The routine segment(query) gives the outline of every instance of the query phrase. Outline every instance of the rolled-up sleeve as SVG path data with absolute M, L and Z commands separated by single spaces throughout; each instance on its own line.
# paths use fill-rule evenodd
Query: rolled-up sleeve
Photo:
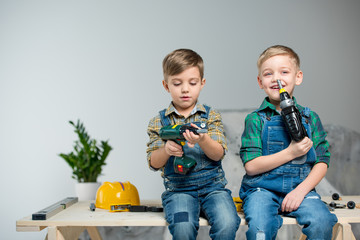
M 260 117 L 256 114 L 258 113 L 250 113 L 245 119 L 245 126 L 244 131 L 242 135 L 241 141 L 240 156 L 242 160 L 244 165 L 247 162 L 262 155 L 262 148 L 261 135 L 262 123 Z
M 224 133 L 224 127 L 223 125 L 221 116 L 219 112 L 215 110 L 212 109 L 209 114 L 208 123 L 207 121 L 208 129 L 208 135 L 214 140 L 220 143 L 221 145 L 224 149 L 224 154 L 227 150 L 227 144 L 226 139 Z
M 161 126 L 161 124 L 160 117 L 158 116 L 150 120 L 148 126 L 147 133 L 149 137 L 149 140 L 147 144 L 147 151 L 146 149 L 148 164 L 150 169 L 155 171 L 159 170 L 152 167 L 151 164 L 150 159 L 151 161 L 151 156 L 152 152 L 164 146 L 165 142 L 160 138 L 159 133 Z
M 316 152 L 316 160 L 315 164 L 321 162 L 322 162 L 326 163 L 329 168 L 330 161 L 330 157 L 331 155 L 329 149 L 329 143 L 326 139 L 327 134 L 323 127 L 323 126 L 319 117 L 315 112 L 312 112 L 311 115 L 312 138 L 314 148 Z

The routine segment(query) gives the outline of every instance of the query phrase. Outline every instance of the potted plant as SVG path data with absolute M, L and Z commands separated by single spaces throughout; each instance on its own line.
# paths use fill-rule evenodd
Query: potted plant
M 97 188 L 102 184 L 97 182 L 98 175 L 101 175 L 103 165 L 106 165 L 105 161 L 108 155 L 112 148 L 108 143 L 108 141 L 101 141 L 100 146 L 95 139 L 91 139 L 86 130 L 83 124 L 79 119 L 75 125 L 74 122 L 70 121 L 68 122 L 75 128 L 74 132 L 78 135 L 78 140 L 75 141 L 74 150 L 68 154 L 60 153 L 59 156 L 63 158 L 69 165 L 72 169 L 72 178 L 77 180 L 76 190 L 79 200 L 91 200 L 95 199 Z

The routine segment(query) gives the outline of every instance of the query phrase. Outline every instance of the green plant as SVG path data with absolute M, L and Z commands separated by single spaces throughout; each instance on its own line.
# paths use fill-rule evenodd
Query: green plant
M 59 156 L 63 158 L 69 165 L 73 169 L 73 174 L 72 178 L 76 179 L 79 182 L 97 182 L 97 177 L 101 174 L 102 170 L 102 166 L 106 165 L 105 160 L 112 148 L 108 143 L 108 141 L 102 141 L 100 146 L 97 145 L 97 141 L 95 139 L 91 139 L 85 129 L 84 125 L 78 120 L 76 125 L 71 121 L 68 122 L 75 127 L 74 133 L 77 133 L 79 140 L 75 140 L 74 151 L 67 154 L 60 153 Z

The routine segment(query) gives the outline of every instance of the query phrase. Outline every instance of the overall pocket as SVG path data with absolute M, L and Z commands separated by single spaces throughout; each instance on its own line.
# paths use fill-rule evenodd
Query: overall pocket
M 256 176 L 250 176 L 246 174 L 243 178 L 242 182 L 247 185 L 251 187 L 253 187 L 259 183 L 264 177 L 264 174 L 254 175 Z

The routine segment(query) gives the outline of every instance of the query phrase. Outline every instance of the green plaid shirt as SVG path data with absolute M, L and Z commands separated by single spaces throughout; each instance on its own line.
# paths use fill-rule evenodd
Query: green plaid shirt
M 150 162 L 152 152 L 164 146 L 165 142 L 159 136 L 159 132 L 162 126 L 160 115 L 160 114 L 150 120 L 148 126 L 147 132 L 149 136 L 149 141 L 147 144 L 147 158 L 150 169 L 154 170 L 158 170 L 151 167 Z M 208 130 L 208 135 L 214 140 L 218 142 L 222 145 L 225 150 L 227 150 L 227 146 L 226 139 L 224 133 L 223 125 L 220 113 L 216 111 L 212 108 L 210 108 L 207 124 Z M 205 107 L 201 104 L 197 103 L 197 104 L 187 118 L 184 118 L 182 115 L 178 114 L 175 108 L 171 102 L 165 113 L 165 117 L 169 116 L 171 124 L 173 125 L 177 124 L 181 125 L 201 121 L 201 113 L 205 113 L 206 111 Z
M 262 156 L 262 148 L 261 135 L 263 124 L 259 115 L 255 112 L 248 114 L 245 120 L 245 128 L 242 137 L 242 142 L 240 150 L 240 156 L 244 164 L 249 161 L 257 157 Z M 319 117 L 315 112 L 311 111 L 309 120 L 312 131 L 312 136 L 313 146 L 316 152 L 317 158 L 315 164 L 319 162 L 325 162 L 329 166 L 330 159 L 329 144 L 327 140 L 325 139 L 327 135 L 323 128 L 322 124 Z M 269 102 L 268 98 L 267 96 L 260 106 L 259 110 L 265 112 L 266 116 L 272 117 L 279 114 L 274 105 Z M 305 108 L 297 104 L 295 97 L 292 97 L 295 103 L 300 112 Z

